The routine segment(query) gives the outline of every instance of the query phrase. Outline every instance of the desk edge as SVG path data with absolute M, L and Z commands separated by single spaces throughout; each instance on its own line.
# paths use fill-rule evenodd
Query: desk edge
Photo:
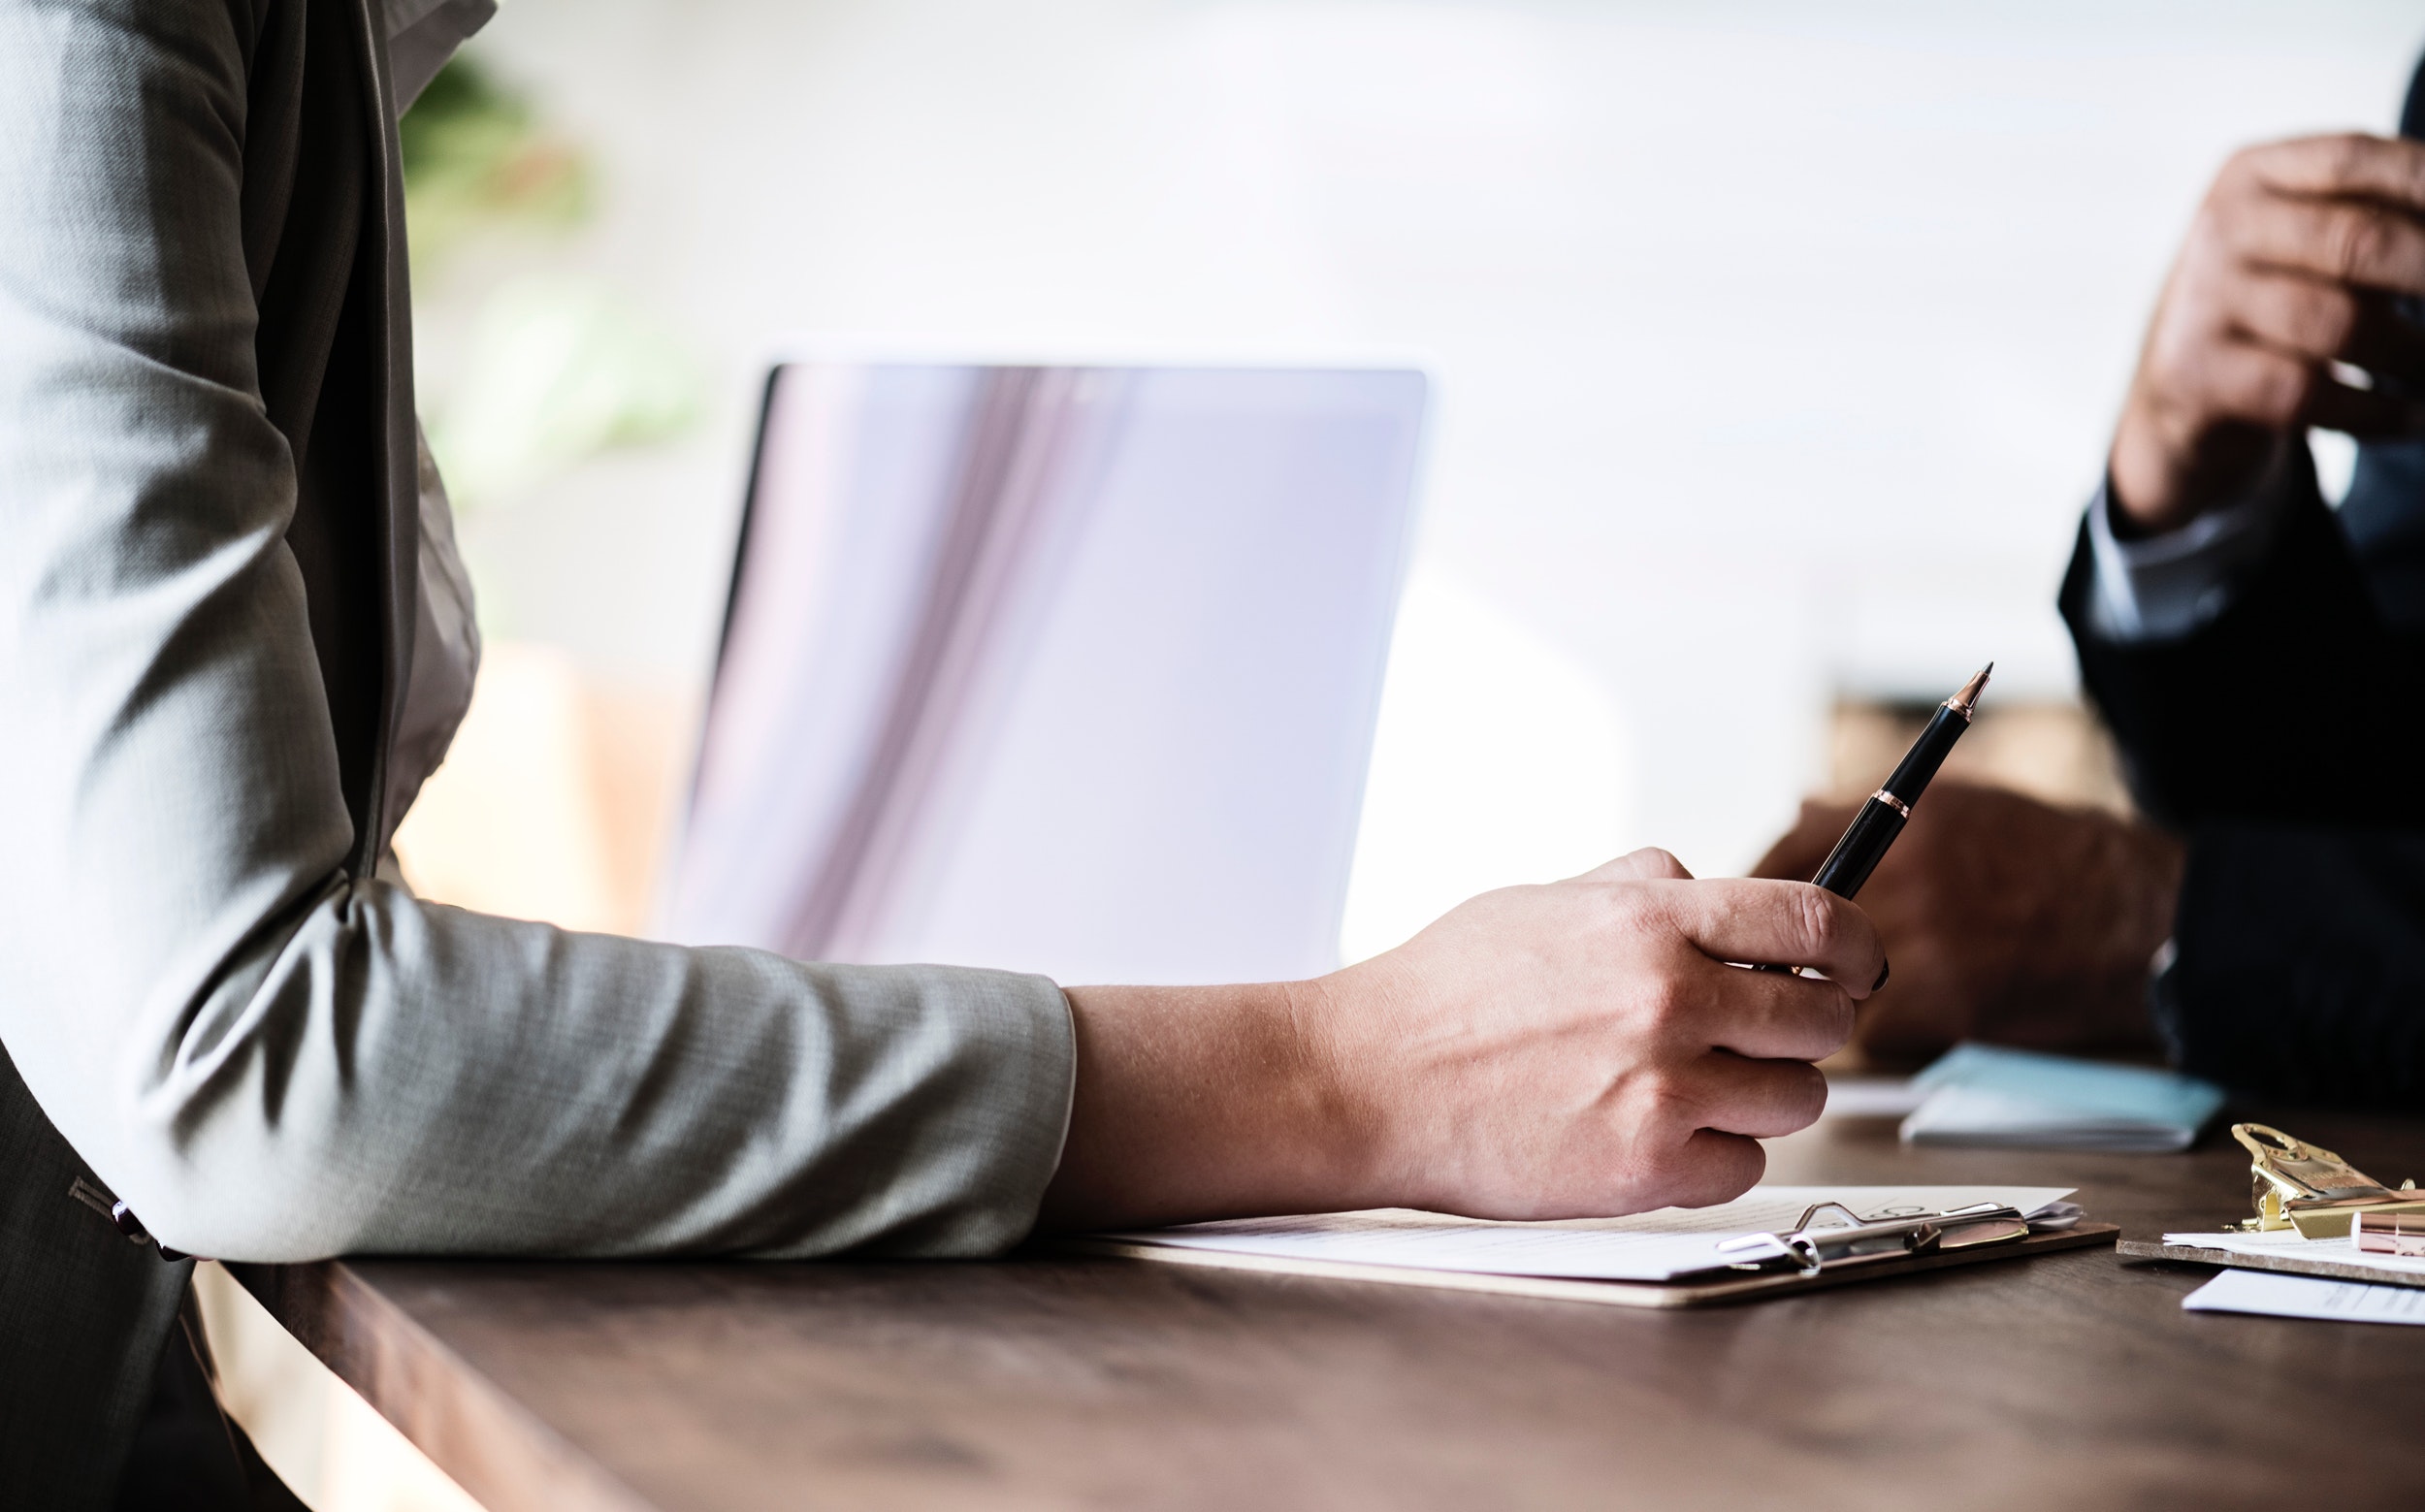
M 224 1267 L 286 1331 L 490 1512 L 657 1512 L 653 1506 L 441 1342 L 341 1260 L 300 1265 L 228 1264 Z

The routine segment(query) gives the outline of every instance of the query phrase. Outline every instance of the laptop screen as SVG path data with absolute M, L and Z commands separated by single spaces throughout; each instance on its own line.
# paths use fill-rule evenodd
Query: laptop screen
M 1406 549 L 1426 382 L 1418 371 L 793 363 L 772 373 L 721 655 L 688 818 L 660 923 L 673 940 L 762 946 L 803 959 L 983 965 L 1042 972 L 1061 981 L 1275 981 L 1335 966 L 1338 932 Z

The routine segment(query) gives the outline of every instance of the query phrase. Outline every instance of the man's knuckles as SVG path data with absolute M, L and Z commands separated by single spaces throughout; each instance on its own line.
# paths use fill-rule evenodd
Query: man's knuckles
M 1813 885 L 1792 885 L 1784 901 L 1785 921 L 1794 948 L 1796 964 L 1822 964 L 1834 961 L 1847 948 L 1856 945 L 1852 912 L 1842 900 Z
M 1688 881 L 1633 880 L 1592 885 L 1577 897 L 1585 912 L 1579 922 L 1590 937 L 1593 949 L 1605 958 L 1671 958 L 1683 934 L 1678 916 L 1680 902 L 1690 889 L 1707 885 Z
M 1712 994 L 1691 967 L 1680 965 L 1649 971 L 1640 979 L 1633 996 L 1631 1016 L 1641 1039 L 1658 1052 L 1691 1054 L 1703 1039 L 1713 1006 Z

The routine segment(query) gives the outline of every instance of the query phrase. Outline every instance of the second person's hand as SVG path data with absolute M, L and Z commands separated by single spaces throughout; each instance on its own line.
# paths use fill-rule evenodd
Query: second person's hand
M 2369 437 L 2417 434 L 2425 414 L 2418 402 L 2343 381 L 2335 363 L 2412 381 L 2425 380 L 2425 336 L 2392 310 L 2396 295 L 2425 295 L 2425 143 L 2340 134 L 2246 148 L 2224 165 L 2201 207 L 2156 306 L 2108 463 L 2118 531 L 2143 534 L 2171 530 L 2257 484 L 2282 446 L 2311 425 Z

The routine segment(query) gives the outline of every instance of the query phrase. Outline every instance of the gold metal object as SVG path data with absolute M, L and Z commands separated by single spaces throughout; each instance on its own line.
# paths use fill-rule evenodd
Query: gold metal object
M 2361 1251 L 2425 1258 L 2425 1214 L 2397 1211 L 2363 1210 L 2352 1215 L 2350 1234 L 2354 1246 Z
M 1910 805 L 1882 787 L 1870 796 L 1876 800 L 1884 803 L 1899 814 L 1903 819 L 1908 820 L 1911 815 Z
M 2425 1196 L 2415 1193 L 2413 1179 L 2395 1191 L 2358 1171 L 2337 1154 L 2261 1124 L 2244 1123 L 2233 1126 L 2232 1136 L 2251 1153 L 2252 1200 L 2258 1215 L 2242 1226 L 2256 1232 L 2294 1228 L 2307 1239 L 2337 1238 L 2349 1235 L 2351 1215 L 2359 1211 L 2425 1215 Z

